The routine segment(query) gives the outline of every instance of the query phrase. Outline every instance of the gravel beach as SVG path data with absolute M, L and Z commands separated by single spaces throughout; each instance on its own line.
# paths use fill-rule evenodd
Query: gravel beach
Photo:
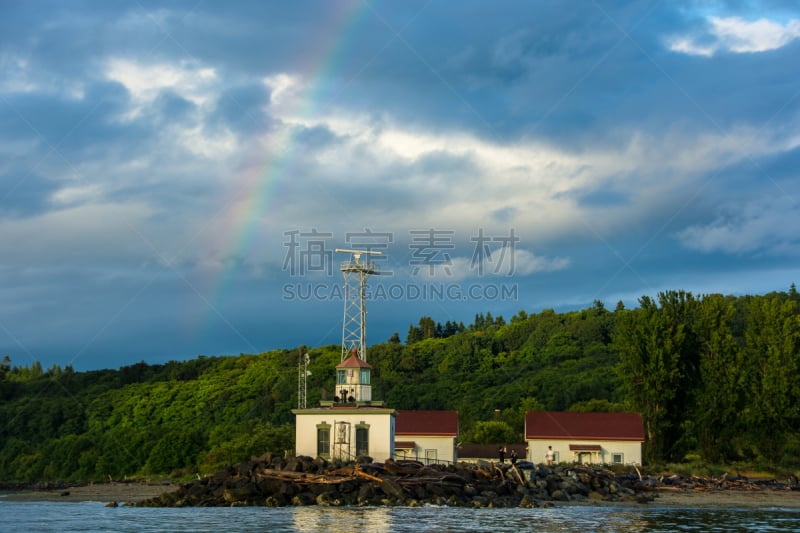
M 157 496 L 165 492 L 170 492 L 177 489 L 178 485 L 166 483 L 151 484 L 145 483 L 97 483 L 93 484 L 50 490 L 24 490 L 16 492 L 8 492 L 0 493 L 0 501 L 42 501 L 65 502 L 78 502 L 95 501 L 107 503 L 116 502 L 120 504 L 139 501 Z

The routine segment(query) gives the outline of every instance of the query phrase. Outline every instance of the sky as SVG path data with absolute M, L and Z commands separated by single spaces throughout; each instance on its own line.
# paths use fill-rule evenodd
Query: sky
M 368 250 L 378 273 L 367 278 L 367 344 L 384 342 L 424 316 L 470 324 L 478 312 L 505 316 L 551 309 L 562 312 L 589 307 L 598 299 L 609 309 L 669 290 L 740 295 L 784 291 L 800 279 L 800 6 L 792 1 L 444 1 L 91 1 L 0 0 L 0 352 L 17 365 L 69 366 L 83 370 L 176 360 L 341 343 L 345 304 L 341 263 L 353 257 L 336 249 Z

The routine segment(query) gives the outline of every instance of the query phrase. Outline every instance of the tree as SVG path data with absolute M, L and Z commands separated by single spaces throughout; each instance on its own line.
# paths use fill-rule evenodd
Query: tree
M 800 429 L 800 414 L 797 407 L 800 403 L 800 331 L 800 319 L 797 302 L 793 300 L 782 301 L 778 298 L 759 297 L 751 301 L 745 335 L 745 348 L 749 381 L 747 389 L 750 399 L 744 413 L 745 419 L 753 430 L 752 439 L 758 446 L 757 453 L 770 462 L 779 459 L 787 439 Z
M 507 423 L 503 421 L 477 421 L 471 431 L 467 431 L 463 436 L 463 440 L 470 443 L 481 444 L 510 443 L 518 442 L 519 438 L 513 428 Z
M 9 356 L 5 355 L 2 360 L 2 362 L 0 365 L 0 382 L 6 381 L 8 373 L 11 371 L 11 365 L 10 367 L 11 360 Z
M 688 390 L 684 387 L 687 377 L 687 368 L 691 366 L 693 333 L 686 321 L 691 314 L 694 300 L 689 293 L 661 293 L 658 298 L 662 305 L 661 310 L 653 299 L 645 296 L 640 299 L 640 308 L 635 311 L 624 311 L 617 319 L 617 328 L 614 340 L 620 355 L 621 377 L 626 386 L 628 397 L 634 407 L 642 413 L 645 430 L 645 456 L 650 461 L 659 462 L 665 459 L 681 458 L 680 449 L 676 446 L 681 436 L 681 426 Z
M 406 339 L 406 345 L 410 345 L 418 342 L 423 339 L 423 335 L 421 329 L 416 327 L 411 323 Z
M 700 376 L 694 420 L 697 433 L 699 450 L 706 460 L 713 462 L 735 459 L 735 444 L 743 428 L 739 420 L 746 396 L 746 366 L 732 328 L 736 313 L 734 301 L 718 294 L 704 297 L 699 307 L 696 324 L 701 345 L 699 370 Z

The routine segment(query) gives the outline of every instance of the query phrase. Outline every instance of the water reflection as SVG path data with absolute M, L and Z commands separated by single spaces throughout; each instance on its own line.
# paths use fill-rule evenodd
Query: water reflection
M 292 509 L 292 518 L 294 529 L 299 532 L 314 533 L 321 531 L 339 532 L 360 531 L 375 533 L 387 533 L 392 531 L 392 517 L 389 508 L 341 508 L 309 506 Z
M 745 509 L 739 508 L 701 509 L 694 508 L 587 506 L 566 506 L 532 509 L 480 509 L 437 507 L 393 507 L 339 508 L 314 506 L 294 508 L 106 508 L 100 503 L 7 502 L 0 499 L 0 531 L 4 533 L 51 532 L 98 532 L 113 531 L 136 533 L 169 531 L 198 533 L 223 531 L 314 532 L 321 531 L 337 533 L 351 532 L 406 533 L 483 531 L 498 533 L 519 533 L 523 531 L 552 532 L 675 532 L 800 531 L 800 509 L 782 508 Z

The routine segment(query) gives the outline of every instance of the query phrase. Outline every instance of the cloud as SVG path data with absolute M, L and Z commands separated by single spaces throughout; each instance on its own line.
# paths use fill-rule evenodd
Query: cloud
M 728 254 L 767 254 L 794 255 L 800 252 L 800 239 L 795 228 L 800 227 L 800 208 L 789 198 L 784 196 L 778 199 L 769 198 L 734 206 L 729 206 L 710 223 L 691 226 L 677 233 L 677 238 L 684 247 L 706 253 L 720 252 Z
M 763 18 L 753 21 L 747 21 L 739 17 L 708 17 L 709 26 L 703 34 L 676 36 L 668 40 L 669 48 L 673 51 L 693 55 L 710 57 L 721 51 L 737 53 L 754 53 L 775 50 L 787 45 L 800 37 L 800 19 L 792 19 L 783 24 Z
M 571 259 L 564 257 L 548 257 L 535 254 L 524 249 L 499 246 L 494 245 L 483 251 L 475 248 L 471 257 L 461 256 L 453 256 L 453 252 L 448 250 L 437 250 L 430 256 L 430 262 L 423 262 L 421 258 L 412 256 L 410 268 L 412 277 L 445 281 L 458 282 L 466 280 L 494 280 L 513 277 L 515 279 L 536 274 L 550 273 L 566 269 L 571 265 Z
M 524 249 L 514 251 L 514 273 L 518 273 L 522 275 L 527 275 L 537 273 L 553 272 L 565 269 L 569 267 L 571 262 L 569 258 L 561 257 L 550 257 L 538 256 Z
M 224 89 L 217 100 L 214 109 L 209 115 L 209 129 L 222 126 L 243 134 L 254 134 L 269 129 L 272 120 L 266 112 L 270 97 L 270 93 L 263 83 L 253 83 Z
M 134 61 L 123 58 L 113 58 L 108 60 L 105 69 L 105 79 L 117 82 L 124 86 L 130 94 L 134 104 L 125 117 L 132 120 L 141 112 L 143 107 L 150 104 L 164 92 L 169 91 L 199 106 L 208 103 L 212 98 L 213 87 L 218 81 L 214 68 L 194 65 L 189 62 L 184 62 L 177 64 L 169 64 L 153 62 Z
M 118 339 L 151 338 L 150 309 L 163 310 L 161 344 L 182 357 L 201 351 L 284 346 L 308 332 L 293 332 L 290 324 L 321 313 L 322 302 L 270 307 L 279 323 L 253 310 L 279 295 L 287 229 L 331 231 L 331 247 L 343 245 L 346 233 L 369 228 L 394 234 L 386 266 L 409 278 L 411 229 L 453 231 L 450 274 L 435 281 L 520 283 L 520 301 L 503 305 L 577 305 L 608 294 L 638 294 L 723 268 L 731 281 L 757 257 L 766 271 L 793 252 L 797 210 L 785 201 L 763 200 L 778 188 L 797 197 L 800 99 L 796 98 L 797 24 L 765 9 L 753 23 L 744 12 L 702 21 L 703 29 L 692 33 L 698 12 L 666 2 L 587 3 L 586 9 L 566 9 L 558 2 L 505 1 L 502 8 L 468 0 L 458 10 L 439 2 L 363 3 L 264 3 L 121 4 L 91 0 L 77 5 L 16 3 L 0 9 L 0 235 L 0 291 L 15 309 L 0 312 L 10 331 L 30 331 L 29 339 L 87 339 L 145 286 L 140 300 L 126 308 Z M 475 233 L 503 237 L 513 228 L 519 237 L 512 260 L 492 243 L 492 254 L 474 262 Z M 158 345 L 107 342 L 101 351 L 146 357 Z M 197 331 L 212 332 L 178 338 L 173 333 L 187 314 L 198 318 Z M 457 302 L 450 314 L 485 312 L 494 302 Z M 687 52 L 725 55 L 717 61 L 687 60 Z M 685 39 L 669 53 L 662 36 Z M 242 343 L 230 325 L 254 337 L 252 344 Z M 409 305 L 402 312 L 418 316 L 432 311 Z M 87 326 L 70 330 L 72 314 Z

